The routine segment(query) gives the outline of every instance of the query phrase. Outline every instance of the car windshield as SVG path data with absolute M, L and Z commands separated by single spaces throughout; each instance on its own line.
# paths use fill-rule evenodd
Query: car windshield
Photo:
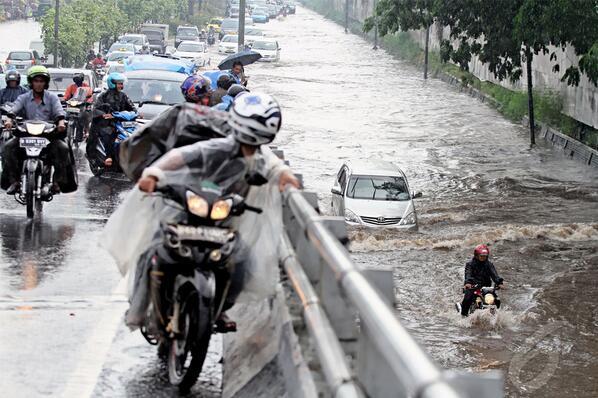
M 255 15 L 267 15 L 268 13 L 268 11 L 266 9 L 262 8 L 256 8 L 253 13 Z
M 222 21 L 217 19 L 212 19 L 209 23 L 213 25 L 221 25 Z
M 163 36 L 162 32 L 156 31 L 146 31 L 145 34 L 148 38 L 148 40 L 162 40 Z
M 185 101 L 180 88 L 182 81 L 164 80 L 150 80 L 139 78 L 131 79 L 130 77 L 125 84 L 125 92 L 133 102 L 155 102 L 164 103 L 170 105 L 181 103 Z
M 114 52 L 109 56 L 108 61 L 119 61 L 132 55 L 133 55 L 133 53 L 125 52 L 127 53 L 119 52 Z
M 143 43 L 143 38 L 139 36 L 123 36 L 120 41 L 126 43 L 130 43 L 136 45 L 142 45 Z
M 31 60 L 32 58 L 32 53 L 30 52 L 11 52 L 8 57 L 8 59 L 13 60 L 20 61 L 27 60 Z
M 177 34 L 180 35 L 198 35 L 198 30 L 195 28 L 180 28 L 177 30 Z
M 118 65 L 113 65 L 109 68 L 107 73 L 109 74 L 112 73 L 121 73 L 125 71 L 125 66 L 121 64 L 116 64 Z
M 181 43 L 177 49 L 177 51 L 192 52 L 204 52 L 204 47 L 202 43 Z
M 254 49 L 261 50 L 275 50 L 277 49 L 277 45 L 275 42 L 257 41 L 253 44 L 252 48 Z
M 109 52 L 120 51 L 134 51 L 134 45 L 129 43 L 115 43 L 109 48 Z
M 222 42 L 226 42 L 230 43 L 231 42 L 235 43 L 238 42 L 238 36 L 234 35 L 226 35 L 222 40 Z
M 261 30 L 257 29 L 246 29 L 245 31 L 245 35 L 248 36 L 263 36 L 263 32 Z
M 232 19 L 230 20 L 226 20 L 222 22 L 221 27 L 223 29 L 238 29 L 238 27 L 239 21 L 236 19 Z
M 64 92 L 73 82 L 73 73 L 51 73 L 51 78 L 49 86 L 49 90 L 54 91 L 60 91 Z M 84 81 L 88 84 L 90 84 L 89 77 L 88 75 L 84 75 Z
M 347 193 L 347 198 L 357 199 L 395 201 L 402 201 L 410 199 L 405 180 L 401 177 L 391 176 L 352 176 L 349 182 Z

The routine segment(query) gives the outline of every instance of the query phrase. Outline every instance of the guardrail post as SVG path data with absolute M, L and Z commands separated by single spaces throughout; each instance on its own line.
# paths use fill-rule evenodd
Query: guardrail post
M 357 355 L 357 365 L 356 370 L 358 377 L 369 397 L 374 398 L 399 397 L 407 397 L 407 392 L 402 386 L 397 384 L 397 379 L 387 362 L 375 345 L 373 341 L 376 337 L 372 335 L 365 324 L 362 324 L 359 339 Z M 395 308 L 395 294 L 392 270 L 379 270 L 370 269 L 362 271 L 368 280 L 378 291 L 383 299 L 391 308 Z

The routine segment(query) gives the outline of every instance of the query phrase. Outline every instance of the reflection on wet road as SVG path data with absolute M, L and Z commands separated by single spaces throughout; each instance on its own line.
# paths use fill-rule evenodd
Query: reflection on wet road
M 344 160 L 378 158 L 396 162 L 403 168 L 413 189 L 425 193 L 417 205 L 421 224 L 419 233 L 358 229 L 351 230 L 353 258 L 365 267 L 392 267 L 395 271 L 398 313 L 402 321 L 443 367 L 482 371 L 497 368 L 506 372 L 508 396 L 559 397 L 592 397 L 598 395 L 598 307 L 587 288 L 598 284 L 598 180 L 595 173 L 542 144 L 529 151 L 525 129 L 502 118 L 496 111 L 437 80 L 423 81 L 415 68 L 378 51 L 354 35 L 345 35 L 340 27 L 300 7 L 295 16 L 265 25 L 269 36 L 278 38 L 283 49 L 280 63 L 249 66 L 250 88 L 273 93 L 284 106 L 283 131 L 278 142 L 296 170 L 304 175 L 307 188 L 317 191 L 326 212 L 334 176 Z M 110 257 L 96 247 L 99 231 L 130 185 L 125 182 L 94 179 L 81 161 L 81 187 L 78 193 L 58 198 L 45 206 L 43 218 L 28 223 L 22 207 L 5 195 L 0 195 L 0 323 L 12 326 L 0 328 L 0 371 L 3 376 L 3 396 L 40 396 L 60 393 L 70 375 L 85 375 L 90 337 L 106 338 L 99 330 L 126 307 L 122 296 L 112 293 L 120 277 Z M 106 355 L 94 396 L 171 396 L 174 392 L 157 376 L 161 369 L 154 350 L 137 334 L 118 326 L 114 340 Z M 505 307 L 496 321 L 477 317 L 463 321 L 452 309 L 453 302 L 459 299 L 463 268 L 476 243 L 490 243 L 494 262 L 508 285 L 501 295 Z M 207 369 L 193 395 L 218 396 L 218 368 Z M 220 354 L 216 349 L 211 355 L 215 364 Z

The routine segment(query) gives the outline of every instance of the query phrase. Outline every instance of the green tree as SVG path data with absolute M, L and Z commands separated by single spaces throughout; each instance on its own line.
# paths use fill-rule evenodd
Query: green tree
M 530 125 L 530 143 L 535 144 L 535 128 L 533 94 L 532 60 L 535 54 L 550 54 L 550 60 L 555 62 L 553 72 L 559 73 L 558 55 L 556 49 L 572 46 L 580 59 L 579 65 L 573 65 L 563 72 L 562 79 L 570 85 L 579 85 L 580 73 L 585 73 L 595 85 L 598 79 L 598 0 L 499 0 L 489 1 L 467 0 L 439 0 L 437 4 L 442 4 L 437 10 L 437 17 L 442 24 L 450 27 L 452 42 L 445 40 L 442 44 L 441 55 L 444 60 L 451 60 L 467 70 L 472 55 L 476 55 L 480 61 L 488 65 L 491 72 L 500 80 L 509 79 L 514 82 L 521 77 L 525 65 L 528 89 L 528 110 Z
M 404 31 L 422 29 L 426 29 L 425 57 L 424 68 L 424 78 L 427 78 L 429 43 L 429 36 L 430 26 L 433 24 L 437 6 L 436 0 L 380 0 L 377 5 L 373 15 L 365 20 L 363 29 L 366 33 L 374 28 L 377 23 L 379 31 L 382 36 L 400 31 Z

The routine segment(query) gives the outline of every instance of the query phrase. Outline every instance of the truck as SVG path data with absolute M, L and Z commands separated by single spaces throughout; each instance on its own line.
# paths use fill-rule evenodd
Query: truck
M 150 49 L 152 52 L 156 51 L 162 54 L 166 52 L 168 38 L 169 32 L 169 25 L 165 24 L 160 24 L 146 23 L 141 25 L 139 33 L 144 34 L 147 36 L 150 45 Z

